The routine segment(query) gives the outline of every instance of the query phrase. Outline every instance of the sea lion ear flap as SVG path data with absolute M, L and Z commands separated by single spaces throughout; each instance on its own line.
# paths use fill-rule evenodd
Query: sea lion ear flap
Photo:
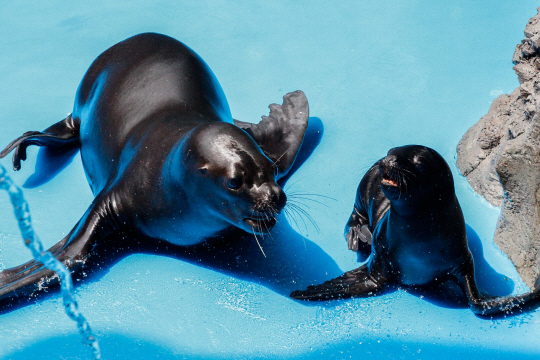
M 301 90 L 286 94 L 283 98 L 283 105 L 271 104 L 269 116 L 263 116 L 261 121 L 257 124 L 248 123 L 236 120 L 234 120 L 235 125 L 245 130 L 257 143 L 263 151 L 277 166 L 277 173 L 276 180 L 286 175 L 292 167 L 303 141 L 304 135 L 308 125 L 309 111 L 308 101 L 305 95 Z

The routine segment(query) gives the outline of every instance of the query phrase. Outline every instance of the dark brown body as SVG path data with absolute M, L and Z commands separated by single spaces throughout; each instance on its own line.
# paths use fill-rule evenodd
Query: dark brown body
M 346 227 L 346 236 L 350 249 L 370 256 L 366 264 L 324 284 L 309 287 L 304 291 L 295 291 L 290 295 L 294 298 L 308 300 L 324 300 L 357 296 L 362 297 L 375 295 L 391 284 L 418 287 L 427 287 L 451 280 L 460 286 L 468 300 L 471 310 L 480 315 L 489 315 L 507 313 L 520 307 L 536 305 L 540 302 L 540 290 L 513 297 L 498 297 L 480 296 L 474 276 L 474 262 L 468 247 L 465 221 L 458 201 L 455 195 L 453 179 L 450 169 L 442 157 L 432 149 L 421 146 L 411 145 L 391 149 L 386 157 L 380 160 L 365 174 L 358 188 L 354 209 Z
M 27 132 L 7 146 L 0 158 L 14 150 L 13 164 L 16 171 L 26 157 L 26 148 L 32 144 L 65 152 L 80 148 L 85 174 L 96 198 L 68 236 L 48 250 L 73 271 L 78 271 L 92 254 L 92 250 L 107 238 L 131 238 L 130 233 L 183 246 L 194 245 L 234 227 L 257 234 L 268 232 L 276 223 L 275 217 L 286 204 L 286 196 L 276 181 L 290 170 L 302 143 L 308 120 L 308 106 L 304 93 L 298 91 L 285 95 L 283 105 L 274 105 L 270 115 L 257 124 L 239 122 L 232 119 L 227 101 L 215 76 L 203 60 L 183 43 L 164 35 L 148 33 L 134 36 L 113 46 L 100 55 L 91 65 L 78 88 L 73 113 L 65 119 L 40 132 L 36 131 Z M 53 272 L 32 261 L 0 273 L 0 298 L 31 293 L 44 278 L 51 278 Z
M 179 41 L 164 35 L 151 33 L 135 36 L 113 46 L 99 56 L 92 64 L 85 75 L 78 89 L 72 116 L 75 122 L 80 122 L 81 155 L 86 173 L 95 196 L 119 174 L 119 168 L 129 162 L 134 155 L 144 153 L 146 148 L 140 146 L 151 145 L 146 152 L 151 152 L 151 160 L 143 158 L 139 161 L 163 161 L 177 142 L 196 126 L 203 123 L 220 122 L 234 124 L 228 104 L 220 85 L 212 72 L 199 56 Z M 164 153 L 160 160 L 159 153 Z

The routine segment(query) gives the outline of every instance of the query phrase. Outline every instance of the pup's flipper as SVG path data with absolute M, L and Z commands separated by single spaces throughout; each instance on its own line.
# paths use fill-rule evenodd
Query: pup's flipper
M 351 250 L 359 253 L 359 259 L 360 257 L 364 260 L 368 257 L 371 252 L 372 234 L 369 228 L 369 221 L 367 213 L 364 211 L 359 210 L 355 207 L 353 210 L 345 228 L 345 237 L 347 241 L 349 250 Z
M 474 274 L 474 262 L 471 255 L 469 261 L 465 264 L 453 274 L 451 276 L 461 288 L 467 297 L 470 309 L 477 315 L 484 316 L 494 316 L 505 315 L 540 306 L 540 288 L 536 288 L 532 291 L 524 294 L 513 296 L 497 297 L 482 295 L 478 292 Z
M 269 105 L 271 115 L 262 117 L 262 121 L 257 124 L 255 124 L 234 120 L 235 125 L 245 130 L 257 143 L 266 155 L 275 163 L 277 170 L 277 180 L 288 173 L 292 166 L 303 141 L 304 135 L 308 125 L 309 112 L 309 108 L 306 96 L 301 90 L 286 94 L 283 98 L 283 105 L 273 104 Z
M 374 276 L 368 264 L 364 265 L 354 270 L 347 272 L 335 279 L 327 281 L 322 284 L 309 286 L 306 290 L 292 292 L 290 296 L 295 299 L 301 300 L 320 301 L 336 299 L 341 299 L 353 297 L 365 297 L 374 296 L 384 289 L 386 281 L 385 276 Z
M 100 201 L 96 199 L 72 231 L 62 240 L 48 250 L 73 273 L 79 271 L 90 256 L 97 241 L 115 230 L 115 219 L 111 219 L 110 205 L 104 201 Z M 58 276 L 39 262 L 33 260 L 19 266 L 0 272 L 0 302 L 30 295 L 35 292 L 57 284 L 59 280 Z
M 33 131 L 26 132 L 20 137 L 11 142 L 0 154 L 0 158 L 4 157 L 14 149 L 13 162 L 13 167 L 15 171 L 20 170 L 22 161 L 26 160 L 26 150 L 28 146 L 33 145 L 44 146 L 56 149 L 61 152 L 68 152 L 80 146 L 79 133 L 80 121 L 74 120 L 70 114 L 68 117 L 44 130 L 43 132 Z

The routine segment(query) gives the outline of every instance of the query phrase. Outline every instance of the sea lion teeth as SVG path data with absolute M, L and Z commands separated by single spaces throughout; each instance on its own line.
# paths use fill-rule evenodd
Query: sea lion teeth
M 398 187 L 398 184 L 394 181 L 390 179 L 385 179 L 383 178 L 381 182 L 384 185 L 396 187 Z

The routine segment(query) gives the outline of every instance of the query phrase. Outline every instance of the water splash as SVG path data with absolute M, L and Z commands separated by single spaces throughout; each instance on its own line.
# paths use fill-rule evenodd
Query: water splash
M 42 244 L 34 230 L 31 224 L 31 217 L 28 204 L 24 198 L 22 189 L 17 186 L 7 174 L 6 170 L 0 163 L 0 188 L 7 191 L 13 206 L 15 215 L 25 244 L 31 251 L 36 261 L 40 262 L 46 267 L 54 271 L 59 275 L 61 282 L 61 292 L 64 308 L 69 318 L 76 322 L 80 333 L 83 339 L 83 343 L 91 348 L 94 360 L 102 359 L 98 341 L 92 332 L 88 323 L 78 308 L 78 304 L 74 297 L 73 284 L 70 271 L 48 251 L 45 251 Z

